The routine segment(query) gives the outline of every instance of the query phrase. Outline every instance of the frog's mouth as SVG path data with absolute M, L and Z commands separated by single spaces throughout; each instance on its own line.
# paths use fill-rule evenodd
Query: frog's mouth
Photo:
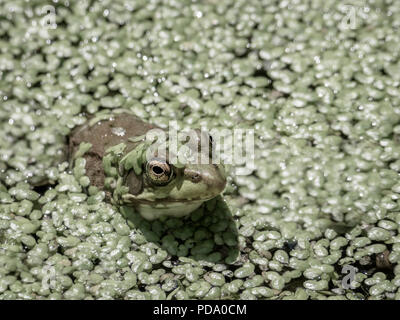
M 147 220 L 153 220 L 157 219 L 161 217 L 182 217 L 187 216 L 194 211 L 200 207 L 206 200 L 189 200 L 185 201 L 168 201 L 158 202 L 146 201 L 146 203 L 142 202 L 136 202 L 135 206 L 137 210 L 141 215 L 141 216 Z
M 181 205 L 188 205 L 196 203 L 201 203 L 212 199 L 216 197 L 218 195 L 215 195 L 203 198 L 192 199 L 188 198 L 184 199 L 179 199 L 163 198 L 154 200 L 142 199 L 141 199 L 136 196 L 130 194 L 126 194 L 122 196 L 123 201 L 128 203 L 132 203 L 134 205 L 146 205 L 154 207 L 161 206 L 166 206 L 177 207 Z

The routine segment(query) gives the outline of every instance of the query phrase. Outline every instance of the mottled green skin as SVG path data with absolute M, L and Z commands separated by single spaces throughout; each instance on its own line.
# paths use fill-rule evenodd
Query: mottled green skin
M 222 192 L 226 184 L 226 179 L 223 166 L 213 164 L 208 164 L 187 164 L 183 167 L 176 167 L 171 165 L 174 173 L 173 177 L 167 185 L 159 186 L 152 184 L 147 177 L 144 163 L 142 173 L 138 176 L 132 169 L 123 176 L 124 185 L 129 188 L 129 193 L 124 196 L 124 201 L 135 206 L 144 217 L 151 220 L 164 215 L 171 216 L 185 216 L 197 208 L 203 202 L 213 198 Z M 133 138 L 145 135 L 150 130 L 157 127 L 142 121 L 133 115 L 125 114 L 112 115 L 108 118 L 95 123 L 90 122 L 76 129 L 70 136 L 69 154 L 73 158 L 82 143 L 91 143 L 91 148 L 83 156 L 86 161 L 86 174 L 90 180 L 91 184 L 101 189 L 105 189 L 105 174 L 103 166 L 103 159 L 108 148 L 122 143 L 126 144 L 125 154 L 136 147 L 140 142 L 132 142 Z M 105 190 L 109 199 L 113 190 Z
M 86 162 L 86 175 L 90 178 L 91 184 L 102 189 L 104 188 L 104 180 L 105 176 L 102 162 L 105 152 L 108 148 L 121 143 L 129 144 L 132 149 L 136 145 L 127 139 L 143 135 L 148 131 L 156 127 L 142 121 L 136 117 L 128 114 L 119 114 L 117 115 L 111 115 L 108 119 L 100 121 L 91 125 L 90 121 L 84 125 L 77 128 L 71 133 L 69 144 L 69 153 L 72 158 L 82 142 L 90 143 L 93 146 L 84 155 Z M 125 135 L 120 135 L 114 134 L 112 130 L 121 128 L 125 131 Z

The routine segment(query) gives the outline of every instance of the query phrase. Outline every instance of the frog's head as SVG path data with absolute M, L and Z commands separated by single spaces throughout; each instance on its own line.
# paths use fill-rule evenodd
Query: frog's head
M 217 196 L 225 189 L 226 182 L 225 170 L 223 164 L 213 164 L 211 157 L 213 148 L 212 143 L 212 138 L 207 135 L 210 144 L 209 148 L 201 148 L 200 138 L 203 133 L 197 132 L 199 140 L 191 144 L 190 149 L 195 145 L 200 146 L 197 150 L 198 154 L 197 161 L 193 161 L 185 164 L 174 164 L 169 162 L 168 157 L 153 157 L 147 160 L 143 165 L 141 174 L 137 175 L 133 170 L 128 174 L 125 182 L 130 191 L 123 198 L 135 205 L 137 209 L 144 218 L 151 220 L 164 216 L 168 216 L 181 217 L 187 215 L 199 207 L 203 202 L 211 199 Z

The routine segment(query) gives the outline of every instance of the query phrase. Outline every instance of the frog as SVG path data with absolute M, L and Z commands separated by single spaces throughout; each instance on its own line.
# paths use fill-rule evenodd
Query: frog
M 68 154 L 71 164 L 78 156 L 85 159 L 86 176 L 90 179 L 90 185 L 104 191 L 108 200 L 114 203 L 131 206 L 145 219 L 150 221 L 164 217 L 184 218 L 188 216 L 205 202 L 219 196 L 225 188 L 227 180 L 224 165 L 212 163 L 210 148 L 198 148 L 199 155 L 211 161 L 205 162 L 180 164 L 171 162 L 168 156 L 161 156 L 156 153 L 151 157 L 134 166 L 129 166 L 128 160 L 131 154 L 139 149 L 146 151 L 149 146 L 144 143 L 144 138 L 149 131 L 162 129 L 157 126 L 144 121 L 134 115 L 127 113 L 105 115 L 99 119 L 93 119 L 74 129 L 69 136 Z M 212 151 L 214 144 L 211 136 L 206 133 Z M 196 130 L 196 136 L 199 142 L 204 132 Z M 82 146 L 86 146 L 88 150 L 82 153 Z M 124 192 L 116 192 L 117 189 Z M 111 163 L 115 166 L 110 168 Z

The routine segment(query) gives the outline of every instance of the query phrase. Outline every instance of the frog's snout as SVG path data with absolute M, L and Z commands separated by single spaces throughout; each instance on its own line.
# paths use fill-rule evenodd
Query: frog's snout
M 203 178 L 201 174 L 202 173 L 197 170 L 189 169 L 185 169 L 184 172 L 185 177 L 189 180 L 194 183 L 198 183 L 203 180 Z
M 215 194 L 218 194 L 222 192 L 225 188 L 226 184 L 226 180 L 225 176 L 223 176 L 219 170 L 216 170 L 216 173 L 211 174 L 207 172 L 202 175 L 202 178 L 209 188 L 214 191 Z
M 219 166 L 215 165 L 205 165 L 203 166 L 198 166 L 195 168 L 185 168 L 184 172 L 185 178 L 193 183 L 204 183 L 207 187 L 209 193 L 217 195 L 223 191 L 226 185 L 226 179 L 223 168 Z

